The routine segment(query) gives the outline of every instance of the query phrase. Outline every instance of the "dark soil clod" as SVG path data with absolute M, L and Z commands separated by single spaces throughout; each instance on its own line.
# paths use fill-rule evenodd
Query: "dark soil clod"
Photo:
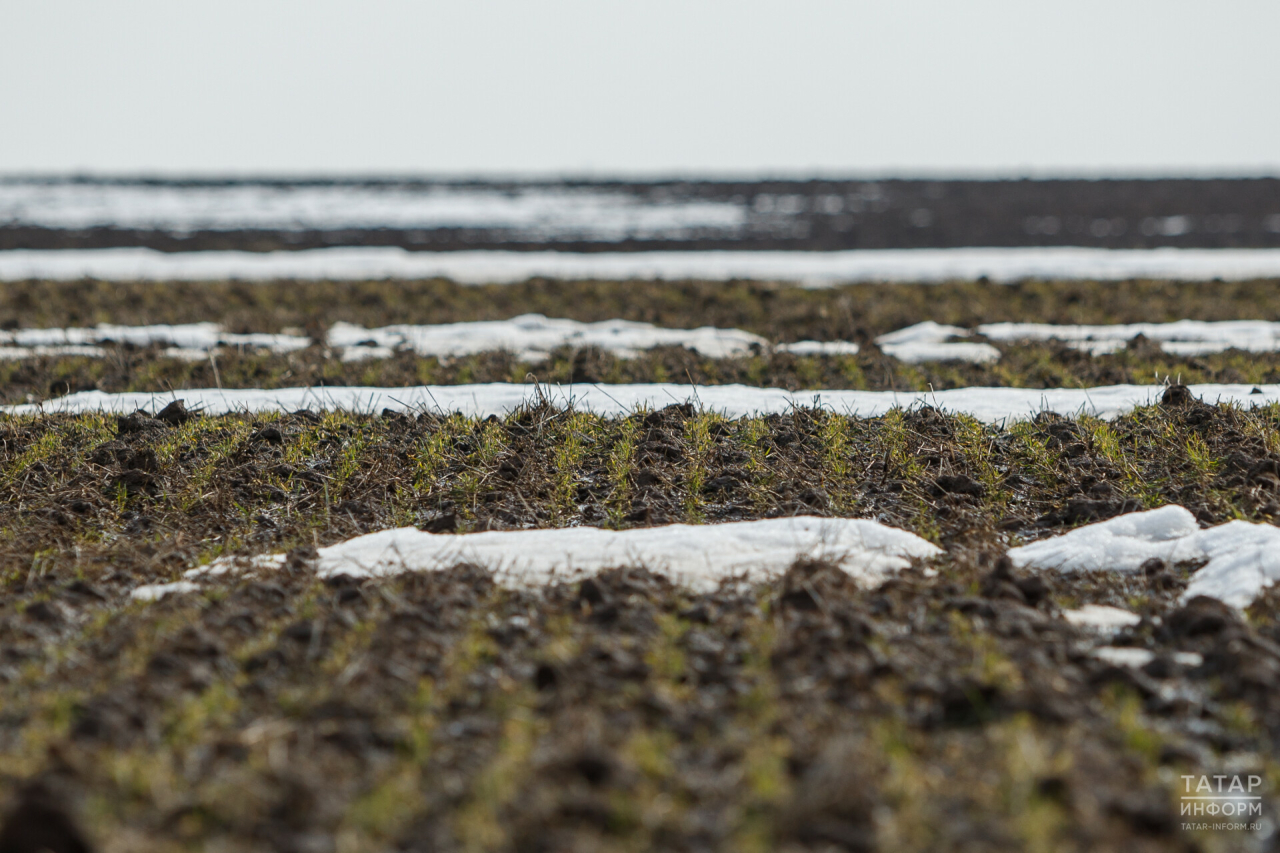
M 420 529 L 432 533 L 452 533 L 457 529 L 458 521 L 456 513 L 448 512 L 436 516 L 426 521 L 420 525 Z
M 250 437 L 250 441 L 254 443 L 264 443 L 274 445 L 282 445 L 284 442 L 284 434 L 276 427 L 272 426 L 268 426 L 257 431 Z
M 555 688 L 559 682 L 560 678 L 556 669 L 552 666 L 545 663 L 541 663 L 536 668 L 534 674 L 533 681 L 535 688 L 539 691 L 546 691 Z
M 155 419 L 175 427 L 181 426 L 190 420 L 193 416 L 185 407 L 184 399 L 175 399 L 156 414 Z
M 92 849 L 59 797 L 50 787 L 39 782 L 33 782 L 23 787 L 14 806 L 5 817 L 0 829 L 0 850 L 4 853 L 89 853 Z
M 986 487 L 981 483 L 966 475 L 942 475 L 936 479 L 937 488 L 941 492 L 949 494 L 967 495 L 981 498 L 986 492 Z
M 1207 635 L 1217 635 L 1233 627 L 1243 627 L 1238 616 L 1233 609 L 1219 601 L 1202 596 L 1197 596 L 1167 617 L 1166 623 L 1175 636 L 1192 638 Z
M 1163 393 L 1160 399 L 1161 405 L 1168 407 L 1179 407 L 1186 406 L 1196 401 L 1190 390 L 1186 385 L 1180 384 L 1175 384 L 1169 386 Z
M 163 428 L 166 424 L 151 417 L 147 413 L 139 411 L 130 415 L 117 417 L 117 433 L 122 436 L 145 432 L 156 429 Z

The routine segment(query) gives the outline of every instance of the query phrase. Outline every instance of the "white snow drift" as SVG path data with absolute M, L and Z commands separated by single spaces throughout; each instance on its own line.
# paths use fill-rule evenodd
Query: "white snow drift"
M 50 413 L 158 411 L 174 399 L 183 398 L 188 408 L 215 415 L 237 412 L 277 412 L 337 410 L 376 413 L 380 411 L 458 413 L 473 417 L 502 416 L 542 398 L 553 406 L 613 417 L 685 403 L 732 418 L 786 412 L 795 407 L 820 407 L 841 414 L 873 418 L 895 409 L 930 405 L 945 411 L 967 414 L 987 424 L 1026 419 L 1043 412 L 1110 419 L 1159 400 L 1165 387 L 1125 385 L 1078 389 L 962 388 L 931 392 L 858 391 L 845 390 L 797 391 L 736 385 L 700 386 L 672 384 L 570 384 L 551 386 L 493 383 L 489 384 L 379 388 L 354 386 L 268 389 L 189 389 L 178 392 L 110 394 L 98 391 L 80 392 L 38 403 L 0 407 L 0 414 L 19 415 Z M 1280 402 L 1280 385 L 1193 385 L 1190 392 L 1204 400 L 1250 406 Z
M 861 350 L 856 342 L 844 341 L 829 341 L 823 342 L 806 340 L 789 343 L 780 343 L 773 346 L 776 351 L 787 352 L 799 356 L 832 356 L 855 355 Z
M 1147 649 L 1135 647 L 1121 647 L 1106 646 L 1093 649 L 1090 653 L 1093 657 L 1116 666 L 1125 666 L 1135 668 L 1142 668 L 1155 659 L 1155 653 Z M 1176 665 L 1192 668 L 1202 665 L 1204 659 L 1200 654 L 1192 652 L 1173 652 L 1172 659 Z
M 1280 527 L 1236 521 L 1201 530 L 1194 516 L 1182 506 L 1170 505 L 1150 511 L 1128 514 L 1073 530 L 1066 534 L 1010 550 L 1009 555 L 1015 565 L 1064 571 L 1109 570 L 1132 573 L 1148 559 L 1160 559 L 1170 563 L 1203 562 L 1184 593 L 1184 600 L 1203 594 L 1237 607 L 1246 607 L 1266 588 L 1280 579 Z
M 0 180 L 0 222 L 48 228 L 73 229 L 104 227 L 159 230 L 180 233 L 201 230 L 286 230 L 481 228 L 516 232 L 527 239 L 578 238 L 601 240 L 684 236 L 690 229 L 735 231 L 746 223 L 747 212 L 740 203 L 699 199 L 673 199 L 658 204 L 634 194 L 589 187 L 495 187 L 383 185 L 301 185 L 239 184 L 192 186 L 153 184 L 51 182 Z
M 1170 505 L 1155 510 L 1126 514 L 1101 522 L 1080 527 L 1065 534 L 1010 550 L 1009 555 L 1015 565 L 1054 569 L 1069 572 L 1107 569 L 1126 573 L 1135 571 L 1148 559 L 1173 560 L 1182 542 L 1200 531 L 1193 514 L 1180 506 Z
M 202 588 L 199 584 L 186 580 L 168 583 L 142 585 L 133 589 L 131 593 L 132 598 L 139 601 L 150 602 L 157 601 L 171 594 L 183 594 L 199 592 Z
M 1182 320 L 1176 322 L 1103 325 L 1060 325 L 1029 323 L 996 323 L 979 326 L 976 331 L 990 339 L 1005 342 L 1057 340 L 1095 355 L 1110 353 L 1124 348 L 1127 343 L 1141 335 L 1157 344 L 1166 352 L 1177 355 L 1190 356 L 1223 351 L 1233 348 L 1251 352 L 1270 352 L 1280 350 L 1280 323 L 1263 321 L 1204 321 Z
M 503 321 L 464 322 L 434 325 L 399 325 L 369 329 L 343 322 L 335 323 L 329 331 L 327 341 L 331 347 L 344 349 L 343 360 L 381 357 L 398 350 L 409 350 L 419 355 L 451 358 L 502 350 L 513 353 L 522 360 L 533 362 L 545 360 L 557 346 L 596 347 L 623 358 L 635 358 L 642 350 L 662 346 L 684 346 L 710 358 L 727 358 L 745 355 L 770 347 L 767 339 L 741 330 L 706 327 L 687 329 L 661 328 L 648 323 L 619 320 L 585 323 L 564 319 L 550 319 L 540 314 L 527 314 Z
M 1083 627 L 1105 633 L 1113 633 L 1123 628 L 1138 624 L 1142 619 L 1134 613 L 1119 608 L 1102 605 L 1086 604 L 1078 609 L 1064 611 L 1062 615 L 1067 622 L 1078 627 Z
M 82 345 L 71 345 L 61 346 L 41 345 L 20 347 L 0 345 L 0 360 L 19 360 L 40 357 L 60 357 L 75 356 L 95 358 L 105 357 L 107 351 L 101 347 Z
M 1000 351 L 989 344 L 969 342 L 953 342 L 951 338 L 968 336 L 969 332 L 963 328 L 926 321 L 909 327 L 877 337 L 875 341 L 884 353 L 904 362 L 913 364 L 931 361 L 961 361 L 980 364 L 998 361 L 1001 356 Z
M 148 249 L 14 250 L 0 252 L 0 280 L 96 278 L 103 280 L 343 280 L 448 278 L 466 284 L 511 283 L 536 278 L 591 280 L 757 280 L 791 282 L 818 287 L 854 282 L 936 282 L 985 278 L 999 282 L 1038 279 L 1118 280 L 1135 279 L 1200 280 L 1242 280 L 1280 277 L 1280 249 L 1193 249 L 1113 250 L 1081 248 L 984 248 L 845 251 L 841 252 L 721 251 L 605 253 L 521 252 L 412 252 L 393 247 L 355 247 L 260 253 L 235 251 L 164 253 Z
M 705 525 L 675 525 L 620 531 L 586 527 L 456 534 L 432 534 L 413 528 L 401 528 L 365 535 L 319 550 L 317 573 L 322 577 L 341 575 L 381 577 L 405 572 L 442 570 L 466 562 L 492 569 L 505 583 L 517 586 L 535 586 L 558 580 L 571 580 L 610 568 L 640 566 L 696 590 L 714 589 L 723 580 L 763 581 L 778 576 L 801 557 L 830 560 L 860 582 L 871 585 L 910 565 L 912 560 L 936 557 L 942 550 L 914 534 L 869 520 L 796 517 Z M 210 575 L 225 574 L 236 562 L 226 558 L 187 571 L 184 581 L 135 589 L 135 597 L 153 600 L 168 591 L 190 592 L 192 583 Z M 260 569 L 282 564 L 282 554 L 253 559 L 250 567 Z
M 731 358 L 762 351 L 771 346 L 765 338 L 741 330 L 704 327 L 693 329 L 667 329 L 647 323 L 619 320 L 586 323 L 529 313 L 506 321 L 463 322 L 437 325 L 400 325 L 369 329 L 339 321 L 330 329 L 327 340 L 330 347 L 343 350 L 343 360 L 352 361 L 384 357 L 403 349 L 424 356 L 450 358 L 501 350 L 512 352 L 524 361 L 544 361 L 557 346 L 596 347 L 623 358 L 634 358 L 643 350 L 660 346 L 683 346 L 710 358 Z M 954 360 L 983 364 L 1000 359 L 1000 351 L 987 343 L 951 342 L 951 338 L 968 334 L 967 330 L 928 321 L 876 338 L 877 343 L 885 353 L 908 363 Z M 854 355 L 860 350 L 856 343 L 847 341 L 802 341 L 772 345 L 774 350 L 799 355 Z
M 389 357 L 399 350 L 445 359 L 501 350 L 511 351 L 525 361 L 543 361 L 559 346 L 597 347 L 623 358 L 633 358 L 646 349 L 661 346 L 684 346 L 710 358 L 731 358 L 765 350 L 772 345 L 764 338 L 742 330 L 705 327 L 694 329 L 665 329 L 648 323 L 619 320 L 585 323 L 530 314 L 503 321 L 485 321 L 430 325 L 399 325 L 370 329 L 343 322 L 332 325 L 325 342 L 341 353 L 344 361 Z M 167 356 L 200 358 L 216 347 L 256 348 L 283 354 L 308 347 L 310 339 L 302 334 L 230 334 L 213 322 L 178 325 L 126 326 L 103 324 L 89 328 L 53 328 L 0 331 L 0 360 L 53 355 L 105 356 L 101 344 L 124 343 L 142 347 L 154 345 L 168 346 Z M 857 354 L 856 342 L 803 342 L 799 344 L 778 344 L 775 349 L 803 354 Z
M 615 320 L 587 323 L 528 314 L 502 321 L 483 321 L 428 325 L 396 325 L 370 329 L 343 322 L 335 323 L 327 335 L 328 346 L 341 351 L 346 361 L 388 357 L 401 349 L 444 359 L 506 349 L 526 361 L 543 361 L 556 346 L 597 347 L 627 359 L 656 346 L 684 346 L 710 358 L 738 357 L 770 347 L 768 340 L 743 330 L 714 328 L 672 329 L 641 322 Z M 1001 342 L 1058 340 L 1096 355 L 1112 352 L 1142 334 L 1173 354 L 1190 356 L 1234 348 L 1256 352 L 1280 350 L 1280 323 L 1261 321 L 1189 322 L 1079 326 L 1024 323 L 1002 323 L 979 326 L 975 332 Z M 94 345 L 116 342 L 140 346 L 169 345 L 180 357 L 183 350 L 199 354 L 220 346 L 264 348 L 274 352 L 287 352 L 307 347 L 310 339 L 300 334 L 230 334 L 213 322 L 178 325 L 126 326 L 103 324 L 90 328 L 0 330 L 0 358 L 22 358 L 37 355 L 103 355 Z M 971 330 L 927 321 L 880 336 L 875 341 L 885 353 L 907 363 L 950 360 L 982 364 L 998 361 L 1002 353 L 988 343 L 952 340 L 969 336 Z M 772 345 L 774 350 L 799 355 L 854 355 L 860 348 L 852 341 L 802 341 Z
M 806 356 L 857 355 L 859 344 L 849 341 L 806 341 L 772 344 L 767 339 L 742 330 L 705 327 L 690 329 L 664 328 L 642 322 L 615 320 L 588 323 L 529 314 L 502 321 L 477 321 L 430 325 L 395 325 L 371 329 L 340 321 L 331 326 L 325 341 L 347 361 L 387 358 L 402 350 L 447 360 L 485 352 L 510 351 L 523 361 L 542 362 L 558 347 L 595 347 L 622 358 L 636 358 L 643 350 L 663 346 L 683 346 L 709 358 L 731 358 L 772 350 Z M 201 358 L 217 347 L 255 348 L 284 353 L 306 348 L 311 340 L 302 334 L 230 334 L 213 322 L 181 325 L 125 326 L 103 324 L 90 328 L 47 328 L 0 332 L 0 360 L 47 355 L 103 356 L 107 353 L 98 344 L 167 345 L 167 355 L 183 358 Z M 950 341 L 953 337 L 967 335 L 966 330 L 929 321 L 878 337 L 877 342 L 886 353 L 908 363 L 951 360 L 984 363 L 1000 359 L 1000 352 L 988 344 Z
M 28 352 L 32 355 L 77 355 L 100 356 L 106 352 L 100 346 L 109 343 L 128 344 L 141 347 L 160 345 L 181 351 L 188 351 L 202 354 L 217 347 L 263 348 L 276 352 L 289 352 L 306 347 L 309 342 L 306 337 L 282 334 L 228 334 L 216 323 L 204 322 L 191 324 L 131 326 L 107 324 L 81 328 L 52 328 L 0 331 L 0 357 L 18 358 L 30 357 L 21 353 Z
M 648 324 L 618 320 L 584 323 L 529 314 L 508 320 L 432 325 L 402 325 L 371 329 L 338 322 L 329 332 L 328 345 L 344 350 L 344 360 L 384 357 L 403 348 L 425 356 L 447 358 L 505 349 L 528 361 L 543 361 L 556 346 L 595 346 L 627 359 L 654 346 L 685 346 L 711 358 L 736 357 L 768 347 L 767 340 L 742 330 L 705 327 L 691 330 L 665 329 Z M 1260 321 L 1183 322 L 1079 326 L 1024 323 L 999 323 L 980 326 L 974 331 L 990 339 L 1003 342 L 1059 340 L 1095 355 L 1114 352 L 1142 334 L 1171 354 L 1190 356 L 1236 348 L 1252 352 L 1280 351 L 1280 323 Z M 980 364 L 998 361 L 1002 353 L 989 343 L 953 340 L 971 335 L 968 329 L 926 321 L 875 338 L 882 351 L 903 362 L 958 361 Z M 801 355 L 851 355 L 859 352 L 857 343 L 804 341 L 774 345 L 774 350 Z

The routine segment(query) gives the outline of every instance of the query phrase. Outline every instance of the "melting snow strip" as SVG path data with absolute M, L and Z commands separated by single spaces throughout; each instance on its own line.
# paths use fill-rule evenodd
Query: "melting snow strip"
M 742 330 L 713 328 L 672 329 L 641 322 L 614 320 L 588 323 L 528 313 L 508 320 L 365 328 L 341 321 L 332 325 L 325 343 L 341 352 L 344 362 L 389 357 L 399 350 L 444 359 L 505 350 L 527 362 L 542 362 L 558 347 L 596 347 L 622 358 L 634 358 L 647 348 L 681 345 L 709 358 L 733 358 L 764 351 L 772 346 L 765 338 Z M 1141 334 L 1172 354 L 1190 356 L 1234 348 L 1255 352 L 1280 351 L 1280 323 L 1260 321 L 1183 322 L 1080 326 L 1006 322 L 979 326 L 975 332 L 995 341 L 1008 342 L 1057 340 L 1095 355 L 1114 352 Z M 213 322 L 178 325 L 126 326 L 103 324 L 89 328 L 55 328 L 0 331 L 0 360 L 57 355 L 103 356 L 102 344 L 167 345 L 170 357 L 200 358 L 216 347 L 245 347 L 285 353 L 308 347 L 311 339 L 299 334 L 229 334 Z M 970 336 L 971 330 L 927 321 L 876 337 L 880 350 L 902 362 L 959 361 L 980 364 L 1000 360 L 1001 352 L 989 343 L 953 340 Z M 773 350 L 805 356 L 858 354 L 858 344 L 850 341 L 804 341 L 772 345 Z
M 504 350 L 527 362 L 544 362 L 557 347 L 596 347 L 621 358 L 636 358 L 643 350 L 663 346 L 683 346 L 709 358 L 743 357 L 772 347 L 764 337 L 740 330 L 714 328 L 672 329 L 641 322 L 614 320 L 591 323 L 528 314 L 502 321 L 479 321 L 432 325 L 395 325 L 370 329 L 339 321 L 329 329 L 326 342 L 348 362 L 391 357 L 398 351 L 408 351 L 424 357 L 451 358 Z M 100 344 L 125 343 L 137 346 L 167 345 L 166 356 L 197 361 L 219 346 L 242 347 L 285 353 L 307 348 L 311 339 L 299 334 L 229 334 L 213 322 L 181 325 L 125 326 L 103 324 L 90 328 L 46 328 L 0 332 L 0 360 L 57 355 L 105 356 Z M 909 363 L 953 360 L 983 363 L 1000 359 L 1000 352 L 989 344 L 949 341 L 952 337 L 968 335 L 964 329 L 927 322 L 879 337 L 877 342 L 887 354 Z M 847 341 L 803 341 L 771 345 L 774 350 L 804 356 L 834 356 L 858 354 L 858 343 Z
M 1237 521 L 1201 530 L 1194 516 L 1182 506 L 1170 505 L 1153 510 L 1128 514 L 1075 529 L 1069 533 L 1010 550 L 1009 555 L 1015 566 L 1064 571 L 1136 571 L 1146 560 L 1159 559 L 1171 564 L 1191 562 L 1205 563 L 1192 577 L 1182 597 L 1184 602 L 1201 594 L 1244 609 L 1265 589 L 1280 579 L 1280 527 Z
M 945 411 L 967 414 L 987 424 L 1027 419 L 1049 410 L 1065 416 L 1086 415 L 1109 419 L 1158 401 L 1165 387 L 1125 385 L 1078 389 L 961 388 L 932 392 L 854 391 L 791 391 L 735 385 L 701 386 L 669 384 L 570 384 L 555 386 L 493 383 L 489 384 L 379 388 L 358 386 L 268 389 L 189 389 L 178 392 L 110 394 L 98 391 L 80 392 L 38 403 L 0 407 L 0 414 L 19 415 L 50 413 L 157 411 L 175 399 L 182 398 L 189 409 L 211 414 L 340 410 L 373 413 L 388 409 L 399 412 L 459 413 L 473 417 L 502 416 L 543 398 L 553 406 L 613 417 L 685 403 L 732 418 L 785 412 L 795 407 L 819 407 L 841 414 L 864 417 L 880 416 L 896 408 L 932 406 Z M 1189 391 L 1209 403 L 1223 402 L 1247 406 L 1280 402 L 1280 385 L 1194 385 Z
M 1000 359 L 1001 352 L 989 343 L 951 342 L 952 338 L 969 336 L 968 330 L 956 326 L 942 325 L 932 321 L 925 321 L 903 329 L 876 337 L 876 343 L 884 353 L 904 362 L 913 364 L 931 361 L 961 361 L 978 364 L 994 362 Z
M 1147 649 L 1132 647 L 1119 647 L 1106 646 L 1093 649 L 1089 654 L 1103 661 L 1118 666 L 1140 668 L 1154 660 L 1155 654 Z
M 1146 649 L 1134 647 L 1123 647 L 1105 646 L 1093 649 L 1089 654 L 1103 661 L 1118 666 L 1137 668 L 1142 668 L 1155 659 L 1155 653 Z M 1203 663 L 1202 655 L 1192 652 L 1175 652 L 1171 655 L 1173 663 L 1181 666 L 1191 668 L 1200 667 Z
M 790 353 L 799 356 L 832 356 L 855 355 L 861 350 L 856 342 L 839 341 L 825 342 L 806 340 L 789 343 L 781 343 L 774 346 L 775 351 Z
M 412 252 L 394 247 L 353 247 L 259 253 L 236 251 L 165 253 L 149 249 L 13 250 L 0 252 L 0 280 L 96 278 L 102 280 L 344 280 L 448 278 L 461 283 L 513 283 L 535 278 L 611 280 L 748 280 L 789 281 L 820 287 L 852 282 L 931 282 L 986 278 L 997 283 L 1031 279 L 1124 280 L 1128 279 L 1239 280 L 1280 277 L 1280 249 L 1187 249 L 1115 250 L 1063 247 L 969 248 L 819 252 L 787 251 L 719 251 L 604 253 L 518 252 Z
M 1119 608 L 1101 605 L 1087 604 L 1078 609 L 1063 611 L 1063 618 L 1072 625 L 1104 632 L 1114 632 L 1126 627 L 1130 627 L 1141 622 L 1141 618 L 1135 614 Z
M 19 360 L 38 357 L 56 357 L 75 356 L 96 358 L 105 357 L 107 351 L 101 347 L 80 345 L 54 346 L 47 346 L 41 345 L 25 347 L 4 346 L 0 344 L 0 360 Z
M 1061 325 L 1030 323 L 998 323 L 979 326 L 976 331 L 989 339 L 1005 342 L 1036 341 L 1061 341 L 1075 348 L 1097 355 L 1115 352 L 1140 335 L 1158 344 L 1164 351 L 1174 355 L 1191 356 L 1224 351 L 1231 348 L 1252 352 L 1270 352 L 1280 350 L 1280 323 L 1263 321 L 1204 321 L 1182 320 L 1176 322 L 1103 325 Z
M 919 560 L 938 556 L 942 549 L 913 534 L 869 520 L 796 517 L 703 525 L 675 525 L 619 531 L 586 527 L 435 535 L 410 527 L 377 532 L 319 549 L 316 570 L 319 576 L 381 577 L 406 572 L 443 570 L 465 562 L 492 569 L 505 583 L 517 586 L 535 586 L 557 581 L 569 581 L 615 567 L 640 566 L 696 590 L 712 590 L 723 580 L 761 581 L 777 577 L 801 557 L 830 560 L 859 581 L 871 585 Z M 187 571 L 186 584 L 210 575 L 223 574 L 232 565 L 226 559 Z M 284 555 L 270 555 L 250 561 L 254 568 L 282 565 Z
M 171 594 L 183 594 L 199 592 L 203 589 L 199 584 L 187 580 L 168 583 L 143 585 L 132 590 L 131 597 L 139 601 L 151 602 L 159 600 Z
M 343 360 L 350 361 L 379 356 L 398 350 L 408 350 L 425 357 L 452 358 L 494 351 L 507 351 L 528 362 L 544 362 L 557 347 L 596 347 L 622 358 L 634 358 L 646 349 L 662 346 L 684 346 L 710 358 L 728 358 L 746 355 L 769 348 L 769 342 L 760 336 L 739 330 L 704 327 L 689 330 L 661 328 L 648 323 L 619 320 L 585 323 L 564 319 L 550 319 L 540 314 L 527 314 L 503 321 L 464 322 L 435 325 L 399 325 L 369 329 L 343 322 L 335 323 L 329 331 L 327 341 L 330 347 L 344 350 Z
M 588 323 L 529 314 L 504 321 L 463 322 L 437 325 L 402 325 L 368 329 L 340 321 L 329 330 L 327 342 L 333 348 L 342 349 L 345 362 L 387 356 L 398 350 L 408 350 L 422 356 L 449 358 L 505 349 L 530 362 L 545 360 L 557 346 L 597 347 L 622 358 L 633 358 L 646 349 L 661 346 L 684 346 L 710 358 L 739 357 L 769 348 L 767 339 L 741 330 L 704 327 L 689 330 L 660 328 L 647 323 L 618 320 Z M 908 363 L 952 360 L 983 363 L 999 360 L 1001 352 L 985 343 L 951 342 L 950 338 L 968 336 L 967 330 L 927 321 L 875 339 L 885 353 Z M 773 349 L 798 355 L 854 355 L 860 350 L 857 344 L 849 341 L 778 343 Z
M 248 184 L 217 186 L 180 186 L 157 184 L 114 184 L 7 180 L 0 183 L 0 222 L 54 229 L 118 228 L 186 232 L 201 230 L 304 230 L 472 228 L 513 230 L 529 238 L 567 236 L 609 240 L 682 236 L 692 231 L 719 230 L 734 231 L 746 225 L 747 212 L 741 203 L 703 199 L 673 199 L 657 204 L 628 192 L 593 187 L 327 186 Z
M 0 351 L 6 348 L 29 349 L 38 354 L 60 354 L 99 355 L 103 353 L 99 345 L 113 343 L 138 346 L 165 345 L 178 350 L 204 352 L 220 346 L 263 348 L 278 352 L 290 352 L 309 346 L 309 339 L 304 336 L 281 334 L 228 334 L 216 323 L 206 322 L 192 324 L 131 326 L 102 324 L 93 327 L 24 329 L 0 332 Z

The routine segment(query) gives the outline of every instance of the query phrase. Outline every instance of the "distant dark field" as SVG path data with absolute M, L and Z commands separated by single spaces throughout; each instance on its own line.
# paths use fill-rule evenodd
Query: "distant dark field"
M 471 200 L 458 218 L 378 219 L 304 216 L 281 225 L 255 226 L 223 221 L 216 226 L 145 227 L 91 217 L 67 226 L 31 213 L 31 208 L 3 202 L 16 183 L 0 180 L 0 249 L 147 247 L 165 251 L 232 249 L 259 251 L 304 249 L 331 246 L 394 246 L 427 251 L 490 249 L 588 251 L 702 250 L 814 250 L 1040 246 L 1234 248 L 1280 247 L 1280 179 L 1152 179 L 1148 180 L 880 180 L 593 182 L 472 183 L 435 181 L 265 182 L 50 181 L 49 188 L 80 187 L 103 193 L 163 191 L 192 196 L 238 189 L 270 195 L 315 192 L 340 210 L 343 195 L 362 192 L 377 209 L 379 196 L 391 194 L 410 206 L 414 196 L 449 195 Z M 630 211 L 605 227 L 594 221 L 559 217 L 563 204 L 589 206 L 603 198 Z M 511 199 L 551 199 L 538 214 L 517 221 L 476 211 L 474 203 L 500 206 Z M 693 207 L 691 216 L 664 218 L 662 211 Z

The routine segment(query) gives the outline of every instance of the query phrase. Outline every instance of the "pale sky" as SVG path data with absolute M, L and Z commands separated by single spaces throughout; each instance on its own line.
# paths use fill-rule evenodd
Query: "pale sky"
M 1065 4 L 1030 0 L 731 0 L 450 0 L 304 0 L 222 0 L 203 3 L 148 0 L 0 0 L 0 172 L 478 174 L 664 175 L 945 174 L 1280 174 L 1280 1 L 1078 0 Z

